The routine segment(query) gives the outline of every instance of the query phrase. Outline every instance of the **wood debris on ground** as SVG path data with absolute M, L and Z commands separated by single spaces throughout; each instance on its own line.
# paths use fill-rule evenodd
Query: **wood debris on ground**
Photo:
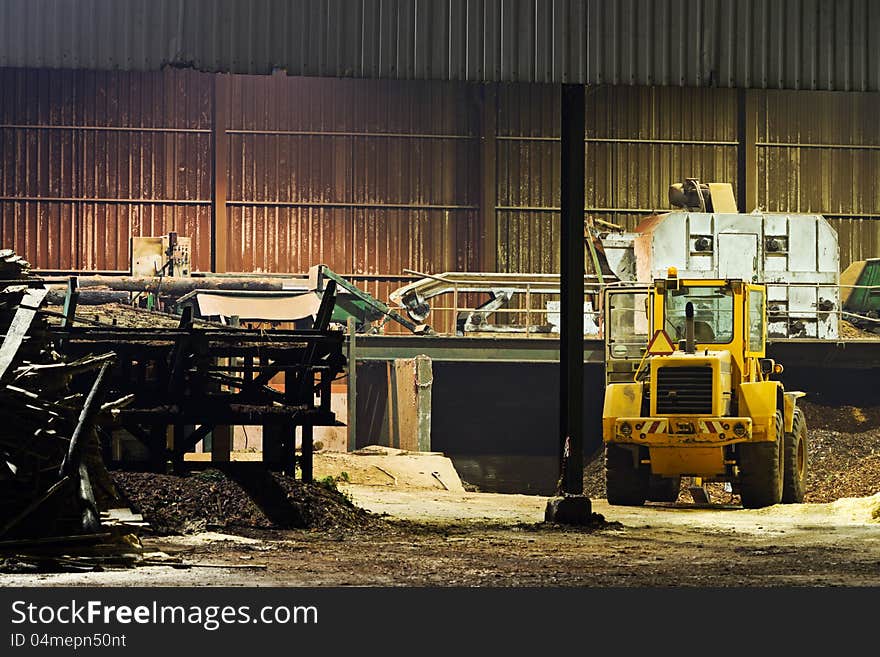
M 93 355 L 67 362 L 59 354 L 49 332 L 44 306 L 46 291 L 39 278 L 31 275 L 28 263 L 9 249 L 0 253 L 0 456 L 0 558 L 22 561 L 27 553 L 42 563 L 74 547 L 80 552 L 87 545 L 92 552 L 100 546 L 100 560 L 120 558 L 131 551 L 130 533 L 100 514 L 118 498 L 104 463 L 95 428 L 96 414 L 125 400 L 105 400 L 107 372 L 115 356 L 111 353 Z M 73 295 L 64 308 L 69 318 L 74 316 L 76 303 Z

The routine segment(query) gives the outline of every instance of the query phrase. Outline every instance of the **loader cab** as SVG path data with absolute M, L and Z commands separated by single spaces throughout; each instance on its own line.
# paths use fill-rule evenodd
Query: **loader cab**
M 764 357 L 766 325 L 765 287 L 735 279 L 680 279 L 671 267 L 667 276 L 647 288 L 607 289 L 605 322 L 607 354 L 603 423 L 606 493 L 610 504 L 637 506 L 647 501 L 672 502 L 678 498 L 682 476 L 697 481 L 729 482 L 740 495 L 744 507 L 754 508 L 803 500 L 806 478 L 806 424 L 795 400 L 804 393 L 785 391 L 781 382 L 770 377 L 782 372 L 782 366 Z
M 645 359 L 648 346 L 655 331 L 663 329 L 676 350 L 684 351 L 687 306 L 691 303 L 694 313 L 695 350 L 724 350 L 730 352 L 743 381 L 762 380 L 759 361 L 765 357 L 766 315 L 766 295 L 764 286 L 736 280 L 714 279 L 695 280 L 678 278 L 675 269 L 671 267 L 666 278 L 654 280 L 654 285 L 607 289 L 604 307 L 606 384 L 631 381 Z
M 749 283 L 736 279 L 709 279 L 701 280 L 679 279 L 671 267 L 666 279 L 655 280 L 653 288 L 653 321 L 655 326 L 663 328 L 680 351 L 686 351 L 685 344 L 686 312 L 689 305 L 693 310 L 694 336 L 694 351 L 729 351 L 743 381 L 763 380 L 759 362 L 766 354 L 766 291 L 763 285 Z

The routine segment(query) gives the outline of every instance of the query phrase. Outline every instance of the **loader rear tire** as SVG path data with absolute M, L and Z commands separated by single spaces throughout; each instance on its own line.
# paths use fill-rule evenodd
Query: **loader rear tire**
M 606 496 L 609 504 L 627 506 L 642 506 L 648 497 L 649 481 L 647 470 L 636 466 L 633 461 L 632 453 L 628 449 L 615 445 L 607 445 L 605 453 L 605 472 Z
M 663 477 L 656 475 L 651 475 L 649 479 L 649 486 L 647 500 L 655 502 L 676 502 L 679 496 L 681 485 L 681 477 Z
M 805 418 L 801 409 L 796 408 L 794 412 L 793 431 L 785 434 L 784 445 L 784 473 L 782 503 L 802 503 L 805 495 L 808 452 L 808 435 Z
M 781 411 L 776 411 L 776 439 L 771 442 L 743 443 L 739 447 L 740 491 L 742 504 L 746 508 L 761 508 L 777 504 L 782 501 L 783 481 L 783 463 L 784 449 L 783 424 Z

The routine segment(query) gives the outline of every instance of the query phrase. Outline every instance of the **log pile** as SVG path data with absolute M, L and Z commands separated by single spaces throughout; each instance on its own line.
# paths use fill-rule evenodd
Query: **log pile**
M 30 273 L 28 263 L 8 249 L 0 252 L 0 436 L 0 547 L 25 539 L 94 534 L 101 532 L 100 506 L 116 496 L 103 464 L 94 425 L 95 415 L 101 411 L 109 367 L 114 357 L 113 353 L 91 356 L 68 363 L 59 355 L 47 329 L 46 313 L 41 310 L 48 290 Z

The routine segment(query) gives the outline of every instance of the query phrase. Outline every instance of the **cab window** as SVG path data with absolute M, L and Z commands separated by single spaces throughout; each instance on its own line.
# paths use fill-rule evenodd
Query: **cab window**
M 682 286 L 677 289 L 666 290 L 664 308 L 665 312 L 664 325 L 670 336 L 677 341 L 685 338 L 685 309 L 688 302 L 693 303 L 694 317 L 695 339 L 697 343 L 712 344 L 729 343 L 733 337 L 733 324 L 734 298 L 732 290 L 726 286 Z
M 630 293 L 620 293 L 608 294 L 608 315 L 609 325 L 607 329 L 611 356 L 617 358 L 625 358 L 640 357 L 648 340 L 648 296 L 646 292 Z

